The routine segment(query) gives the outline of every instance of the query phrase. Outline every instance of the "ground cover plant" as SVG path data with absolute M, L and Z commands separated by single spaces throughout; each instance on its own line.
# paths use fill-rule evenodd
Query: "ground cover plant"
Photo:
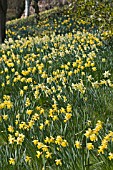
M 7 38 L 0 51 L 0 125 L 0 157 L 0 169 L 7 170 L 55 170 L 97 170 L 113 170 L 113 127 L 112 123 L 113 119 L 112 112 L 113 114 L 113 63 L 112 30 L 100 29 L 88 20 L 78 19 L 76 21 L 71 12 L 65 13 L 59 12 L 55 13 L 57 9 L 46 13 L 46 18 L 43 14 L 41 20 L 37 23 L 33 20 L 33 16 L 26 20 L 24 19 L 10 22 L 7 26 Z

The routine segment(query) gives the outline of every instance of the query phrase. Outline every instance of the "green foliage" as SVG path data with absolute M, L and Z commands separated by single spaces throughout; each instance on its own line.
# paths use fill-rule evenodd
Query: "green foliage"
M 97 26 L 99 26 L 100 29 L 112 30 L 113 31 L 113 1 L 111 0 L 102 0 L 104 1 L 99 0 L 95 1 L 96 0 L 76 0 L 78 1 L 73 1 L 73 3 L 71 8 L 70 9 L 70 13 L 73 14 L 73 10 L 76 12 L 74 12 L 75 18 L 85 18 L 83 19 L 93 23 Z M 74 10 L 74 6 L 73 4 L 75 4 L 75 10 Z

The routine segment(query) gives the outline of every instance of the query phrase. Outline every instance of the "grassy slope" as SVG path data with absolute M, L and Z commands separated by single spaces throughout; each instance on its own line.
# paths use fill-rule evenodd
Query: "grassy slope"
M 100 34 L 97 29 L 89 23 L 85 23 L 82 21 L 77 21 L 71 16 L 69 14 L 56 12 L 59 9 L 55 9 L 46 13 L 46 12 L 41 15 L 41 21 L 39 21 L 37 25 L 34 20 L 34 17 L 32 16 L 27 19 L 12 21 L 7 25 L 7 37 L 14 39 L 12 40 L 10 39 L 11 44 L 14 44 L 13 40 L 18 39 L 14 47 L 13 52 L 20 55 L 19 59 L 21 60 L 21 65 L 20 69 L 15 63 L 15 69 L 19 70 L 20 75 L 22 70 L 27 68 L 25 64 L 26 56 L 31 52 L 31 59 L 33 54 L 37 54 L 36 48 L 40 48 L 40 56 L 39 61 L 45 64 L 45 72 L 46 70 L 50 76 L 52 76 L 52 71 L 55 71 L 60 68 L 61 64 L 66 64 L 69 62 L 72 64 L 78 58 L 74 57 L 76 51 L 72 51 L 69 56 L 68 54 L 61 60 L 59 56 L 51 59 L 54 65 L 55 66 L 47 64 L 43 62 L 43 57 L 52 53 L 51 48 L 60 49 L 61 44 L 66 44 L 65 48 L 69 50 L 68 44 L 72 43 L 69 33 L 77 34 L 77 31 L 81 31 L 81 38 L 83 29 L 85 29 L 92 34 L 100 39 Z M 87 119 L 92 120 L 92 128 L 98 119 L 99 119 L 105 122 L 103 131 L 105 135 L 112 128 L 112 124 L 113 116 L 112 117 L 113 109 L 113 88 L 105 85 L 101 86 L 98 88 L 93 88 L 86 78 L 90 73 L 93 77 L 95 82 L 103 79 L 103 73 L 107 70 L 111 72 L 110 80 L 113 81 L 113 67 L 112 69 L 113 61 L 113 50 L 112 45 L 109 40 L 103 41 L 104 45 L 102 47 L 98 47 L 99 49 L 97 56 L 94 60 L 97 70 L 96 72 L 92 72 L 90 68 L 85 68 L 86 77 L 82 76 L 81 72 L 76 75 L 75 79 L 66 75 L 68 79 L 67 90 L 60 84 L 64 89 L 64 93 L 67 97 L 68 101 L 72 105 L 73 109 L 73 116 L 72 120 L 68 124 L 68 128 L 60 121 L 55 124 L 51 133 L 56 134 L 61 134 L 67 139 L 72 139 L 72 143 L 70 140 L 70 144 L 73 145 L 73 141 L 76 137 L 69 132 L 79 133 L 83 128 L 87 128 L 86 123 Z M 78 167 L 80 162 L 76 162 L 75 150 L 73 146 L 72 148 L 69 147 L 63 154 L 65 160 L 63 167 L 72 170 Z M 83 80 L 86 90 L 85 94 L 80 93 L 80 91 L 74 92 L 73 93 L 69 92 L 69 88 L 72 82 L 74 83 L 79 82 L 79 78 Z M 16 91 L 19 98 L 18 90 L 20 90 L 25 84 L 19 83 L 21 84 L 17 84 L 12 88 L 12 86 L 6 86 L 2 93 L 0 97 L 2 98 L 3 94 L 9 94 L 12 89 L 14 90 L 11 95 L 15 97 L 13 100 L 17 99 L 15 95 Z M 38 102 L 46 111 L 51 107 L 51 101 L 41 92 L 42 94 Z M 30 74 L 36 82 L 39 77 L 39 83 L 46 83 L 46 78 L 44 82 L 39 76 L 35 77 L 35 74 Z M 45 35 L 50 37 L 54 32 L 54 40 L 52 43 L 51 38 L 48 40 L 44 39 Z M 63 104 L 63 108 L 66 105 L 61 101 L 57 101 L 59 105 L 58 104 L 59 109 Z M 64 41 L 62 42 L 58 39 L 58 35 L 63 35 Z M 41 51 L 46 43 L 49 47 L 47 50 Z M 35 59 L 30 66 L 33 67 L 36 65 L 37 59 Z M 48 134 L 49 136 L 49 129 L 44 133 L 44 137 Z M 31 90 L 29 85 L 30 93 L 25 95 L 32 96 L 33 100 L 34 98 L 31 94 Z M 73 71 L 72 66 L 69 66 L 69 71 Z M 82 135 L 76 138 L 84 139 Z M 102 59 L 103 58 L 107 61 L 102 63 Z M 77 42 L 78 44 L 81 43 L 80 38 Z M 24 50 L 21 52 L 22 43 Z M 18 106 L 16 111 L 21 111 Z M 18 47 L 18 41 L 21 45 L 21 47 Z M 10 44 L 7 50 L 10 52 Z M 59 117 L 60 120 L 63 121 L 63 117 Z M 53 165 L 52 169 L 56 170 L 55 166 Z M 58 156 L 62 156 L 62 152 L 61 154 L 60 151 Z M 57 83 L 54 83 L 55 87 L 57 88 Z M 48 163 L 49 166 L 52 166 L 52 163 Z M 56 42 L 58 46 L 53 46 Z M 79 49 L 75 45 L 75 50 Z M 29 43 L 28 45 L 24 42 L 26 41 Z M 59 132 L 59 126 L 62 127 Z M 50 89 L 52 86 L 47 85 Z M 30 144 L 26 143 L 29 148 Z M 31 41 L 29 41 L 29 37 L 31 37 Z M 30 149 L 26 152 L 30 153 Z M 105 170 L 105 164 L 103 166 L 104 170 Z M 66 39 L 66 34 L 69 35 Z M 40 135 L 42 134 L 39 129 Z M 7 54 L 6 50 L 4 54 Z M 14 100 L 14 103 L 18 105 Z M 44 115 L 44 119 L 47 117 Z M 12 119 L 10 116 L 10 122 Z M 27 132 L 26 134 L 27 138 L 28 136 Z M 28 139 L 32 142 L 32 139 Z M 31 146 L 31 150 L 34 148 Z M 71 160 L 69 165 L 69 159 Z M 42 116 L 40 123 L 43 118 Z M 51 55 L 56 55 L 55 53 Z M 2 65 L 2 66 L 4 70 L 4 66 Z M 51 67 L 49 71 L 49 66 Z M 81 118 L 85 120 L 80 120 Z M 68 151 L 70 155 L 67 154 Z M 81 155 L 79 155 L 80 160 Z M 33 163 L 31 167 L 33 168 Z M 71 39 L 74 40 L 74 37 Z M 48 72 L 46 69 L 47 66 Z M 98 169 L 98 166 L 95 167 Z M 76 167 L 74 167 L 76 163 Z M 18 168 L 19 164 L 16 168 Z M 32 45 L 31 47 L 30 42 Z M 86 62 L 85 60 L 82 61 Z M 68 72 L 65 73 L 68 74 Z M 0 77 L 3 78 L 3 76 Z
M 65 34 L 71 32 L 76 26 L 79 27 L 75 29 L 79 30 L 84 28 L 93 33 L 95 33 L 96 29 L 96 28 L 89 23 L 88 25 L 87 22 L 84 26 L 84 24 L 79 25 L 78 23 L 80 22 L 76 22 L 74 18 L 73 19 L 74 15 L 70 15 L 66 14 L 67 12 L 67 7 L 66 7 L 63 9 L 55 8 L 51 10 L 43 12 L 40 15 L 40 19 L 37 24 L 37 22 L 35 22 L 35 20 L 34 16 L 31 16 L 27 19 L 19 19 L 15 21 L 8 22 L 7 29 L 10 29 L 11 31 L 11 37 L 10 34 L 7 36 L 15 39 L 19 35 L 24 38 L 27 37 L 31 36 L 33 37 L 37 36 L 42 37 L 45 35 L 51 35 L 55 30 L 55 34 Z M 100 88 L 98 92 L 98 89 L 95 94 L 95 97 L 98 96 L 98 101 L 96 98 L 96 100 L 93 107 L 98 109 L 94 111 L 98 113 L 100 113 L 102 112 L 109 114 L 111 115 L 112 111 L 113 111 L 112 102 L 112 92 L 108 90 L 102 89 L 100 91 Z M 99 57 L 100 61 L 102 57 L 106 59 L 106 63 L 104 68 L 102 68 L 101 63 L 98 62 L 98 76 L 101 77 L 101 73 L 106 70 L 110 70 L 111 73 L 113 73 L 112 63 L 113 63 L 112 57 L 113 53 L 113 47 L 112 38 L 108 38 L 108 39 L 105 43 L 105 51 L 100 51 Z M 92 103 L 94 99 L 94 94 L 93 96 L 91 95 L 95 93 L 92 91 L 91 93 L 91 90 L 88 94 L 90 101 L 92 98 L 91 105 L 91 107 L 89 102 L 89 109 L 87 105 L 86 111 L 87 109 L 89 113 L 89 111 L 88 109 L 92 110 Z M 70 19 L 71 26 L 68 27 L 68 22 L 62 26 L 62 22 L 69 19 Z M 14 35 L 12 37 L 12 31 Z M 100 71 L 100 76 L 99 74 Z M 96 106 L 98 105 L 99 107 Z

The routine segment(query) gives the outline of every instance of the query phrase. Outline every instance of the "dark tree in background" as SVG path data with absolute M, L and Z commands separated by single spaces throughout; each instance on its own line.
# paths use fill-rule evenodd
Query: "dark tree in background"
M 7 6 L 7 0 L 0 0 L 0 43 L 3 43 L 6 36 L 6 32 L 5 34 L 6 28 L 6 20 Z
M 38 4 L 39 0 L 32 0 L 31 6 L 32 5 L 35 11 L 35 19 L 38 20 L 39 18 L 39 8 Z
M 33 6 L 35 10 L 35 12 L 38 16 L 39 14 L 39 8 L 38 4 L 39 0 L 34 0 L 34 6 Z

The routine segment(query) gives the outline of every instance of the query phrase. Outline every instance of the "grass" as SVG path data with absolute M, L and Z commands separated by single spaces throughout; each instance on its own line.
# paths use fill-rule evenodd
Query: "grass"
M 0 108 L 1 112 L 0 119 L 0 156 L 1 154 L 0 168 L 4 170 L 28 170 L 26 169 L 35 170 L 65 170 L 95 170 L 93 169 L 108 170 L 113 169 L 113 165 L 112 161 L 113 157 L 113 127 L 112 123 L 113 101 L 113 63 L 112 32 L 105 29 L 100 30 L 100 27 L 95 27 L 94 23 L 90 22 L 89 19 L 84 21 L 82 18 L 75 20 L 75 16 L 70 13 L 62 12 L 55 9 L 42 13 L 37 24 L 32 16 L 26 19 L 22 19 L 8 22 L 7 27 L 7 38 L 0 51 Z

